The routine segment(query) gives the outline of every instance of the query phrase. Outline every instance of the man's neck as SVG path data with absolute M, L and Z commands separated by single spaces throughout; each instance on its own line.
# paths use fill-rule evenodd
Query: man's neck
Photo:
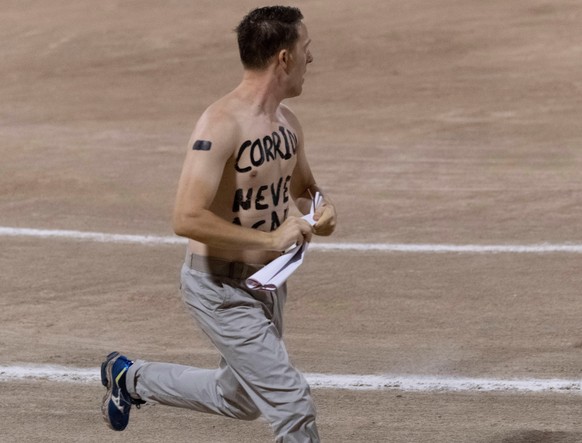
M 248 103 L 257 114 L 262 114 L 271 116 L 275 115 L 282 100 L 286 98 L 281 87 L 280 81 L 275 74 L 268 69 L 264 71 L 255 71 L 245 70 L 241 82 L 234 92 L 238 95 L 240 99 Z

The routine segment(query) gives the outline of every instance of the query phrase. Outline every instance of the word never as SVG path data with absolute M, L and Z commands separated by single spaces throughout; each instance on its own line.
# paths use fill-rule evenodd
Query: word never
M 278 182 L 267 185 L 262 185 L 256 189 L 250 188 L 245 191 L 240 187 L 235 193 L 232 210 L 236 213 L 253 209 L 261 211 L 270 208 L 271 201 L 274 208 L 278 207 L 280 202 L 286 204 L 289 200 L 289 184 L 291 176 L 285 178 L 281 177 Z M 280 226 L 281 221 L 276 211 L 271 211 L 271 231 Z M 266 223 L 266 220 L 260 220 L 251 226 L 255 229 Z M 235 217 L 232 223 L 241 225 L 240 217 Z M 286 220 L 288 213 L 288 208 L 285 208 L 282 221 Z M 267 199 L 270 190 L 270 200 Z

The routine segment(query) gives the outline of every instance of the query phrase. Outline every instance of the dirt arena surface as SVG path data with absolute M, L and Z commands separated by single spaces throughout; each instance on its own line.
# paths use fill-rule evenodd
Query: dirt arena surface
M 479 245 L 582 244 L 582 97 L 582 46 L 578 40 L 582 3 L 564 0 L 405 0 L 304 0 L 295 2 L 305 14 L 315 62 L 309 66 L 303 96 L 288 102 L 303 123 L 309 160 L 319 183 L 333 196 L 340 215 L 336 235 L 315 242 L 336 242 Z M 72 230 L 128 234 L 171 236 L 170 216 L 179 173 L 192 125 L 206 106 L 238 84 L 241 72 L 232 28 L 256 3 L 245 0 L 135 1 L 3 0 L 0 21 L 0 227 Z M 304 372 L 336 374 L 388 374 L 505 379 L 581 379 L 582 372 L 580 253 L 517 254 L 356 252 L 312 250 L 290 283 L 285 335 L 292 360 Z M 213 367 L 218 356 L 184 311 L 178 293 L 178 272 L 185 249 L 178 245 L 150 246 L 2 236 L 0 242 L 0 365 L 52 364 L 93 369 L 111 349 L 142 358 Z M 362 391 L 314 389 L 322 438 L 325 442 L 504 443 L 582 443 L 581 392 L 525 393 Z M 26 380 L 0 382 L 0 442 L 272 442 L 272 436 L 265 422 L 244 423 L 155 405 L 134 411 L 127 431 L 115 434 L 103 424 L 99 407 L 104 390 L 100 385 Z

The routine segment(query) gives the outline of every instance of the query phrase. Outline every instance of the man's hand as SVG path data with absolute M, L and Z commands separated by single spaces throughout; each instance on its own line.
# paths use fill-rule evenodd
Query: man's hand
M 273 249 L 279 251 L 285 251 L 290 247 L 296 244 L 302 244 L 311 240 L 312 234 L 312 228 L 308 222 L 298 217 L 291 216 L 277 229 L 272 232 L 274 240 Z
M 317 223 L 313 227 L 313 231 L 316 235 L 323 236 L 328 236 L 332 234 L 335 229 L 336 223 L 336 213 L 334 205 L 328 201 L 324 201 L 316 210 L 313 218 Z

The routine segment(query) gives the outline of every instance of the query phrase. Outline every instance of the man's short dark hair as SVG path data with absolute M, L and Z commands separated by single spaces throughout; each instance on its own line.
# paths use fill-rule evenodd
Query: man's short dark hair
M 301 11 L 297 7 L 277 6 L 269 6 L 255 9 L 245 16 L 236 29 L 240 56 L 243 66 L 248 69 L 262 69 L 266 67 L 270 59 L 281 50 L 292 48 L 298 38 L 298 25 L 303 18 Z

